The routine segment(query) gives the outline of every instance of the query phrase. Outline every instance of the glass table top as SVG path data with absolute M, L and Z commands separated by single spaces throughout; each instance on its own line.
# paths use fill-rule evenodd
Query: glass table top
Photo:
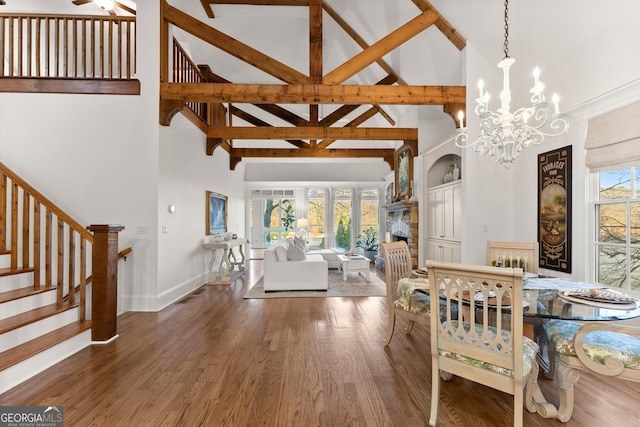
M 558 319 L 591 321 L 596 320 L 622 320 L 640 317 L 640 301 L 636 300 L 635 304 L 620 304 L 618 309 L 614 304 L 592 304 L 588 302 L 582 303 L 574 299 L 570 299 L 563 295 L 563 291 L 579 288 L 584 289 L 603 289 L 601 285 L 592 284 L 556 278 L 528 278 L 523 283 L 523 299 L 529 303 L 528 307 L 523 308 L 524 316 L 543 318 L 554 318 Z M 613 288 L 613 290 L 624 294 L 624 290 Z

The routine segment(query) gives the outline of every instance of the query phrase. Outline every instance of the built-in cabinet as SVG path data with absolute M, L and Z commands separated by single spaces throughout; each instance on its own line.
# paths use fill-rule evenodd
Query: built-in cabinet
M 427 219 L 426 244 L 426 251 L 427 259 L 450 262 L 461 262 L 461 181 L 452 182 L 427 189 L 427 202 L 426 215 Z
M 439 261 L 460 263 L 462 256 L 462 240 L 461 217 L 462 213 L 461 196 L 464 173 L 462 166 L 461 149 L 454 144 L 453 136 L 422 154 L 423 158 L 424 208 L 422 212 L 423 234 L 423 255 L 428 259 Z

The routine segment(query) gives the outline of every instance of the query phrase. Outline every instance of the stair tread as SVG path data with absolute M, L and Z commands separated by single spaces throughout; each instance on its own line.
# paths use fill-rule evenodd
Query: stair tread
M 58 344 L 79 334 L 91 328 L 91 321 L 77 322 L 64 326 L 46 334 L 0 353 L 0 371 L 4 370 Z
M 55 290 L 55 288 L 41 288 L 37 290 L 34 290 L 33 287 L 26 287 L 17 289 L 0 293 L 0 303 L 16 300 L 25 297 L 49 291 Z
M 19 268 L 13 269 L 9 267 L 5 268 L 0 268 L 0 276 L 7 276 L 20 274 L 24 273 L 33 272 L 34 268 L 25 267 L 23 268 Z
M 77 304 L 73 305 L 59 305 L 54 303 L 49 305 L 44 306 L 4 319 L 0 320 L 0 334 L 13 330 L 37 321 L 77 307 Z

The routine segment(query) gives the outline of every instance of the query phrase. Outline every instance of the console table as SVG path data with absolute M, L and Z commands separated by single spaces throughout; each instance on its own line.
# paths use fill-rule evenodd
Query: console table
M 242 247 L 248 243 L 248 239 L 242 238 L 237 238 L 226 241 L 218 242 L 214 242 L 203 244 L 203 248 L 211 250 L 211 257 L 208 268 L 211 273 L 210 279 L 207 284 L 229 284 L 239 276 L 245 272 L 245 255 Z M 213 269 L 217 250 L 223 251 L 217 272 Z M 240 258 L 239 261 L 234 251 L 237 246 Z M 236 266 L 239 269 L 235 270 Z

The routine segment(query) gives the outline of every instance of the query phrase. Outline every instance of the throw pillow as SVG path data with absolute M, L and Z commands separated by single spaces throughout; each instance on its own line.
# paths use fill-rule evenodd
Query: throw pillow
M 305 252 L 308 252 L 308 246 L 305 240 L 297 236 L 295 236 L 294 239 L 294 244 L 300 248 Z
M 275 249 L 275 253 L 277 261 L 288 261 L 287 250 L 286 246 L 284 245 L 278 245 Z
M 295 245 L 292 245 L 288 248 L 287 253 L 287 257 L 289 261 L 302 261 L 306 259 L 306 255 L 303 249 Z

